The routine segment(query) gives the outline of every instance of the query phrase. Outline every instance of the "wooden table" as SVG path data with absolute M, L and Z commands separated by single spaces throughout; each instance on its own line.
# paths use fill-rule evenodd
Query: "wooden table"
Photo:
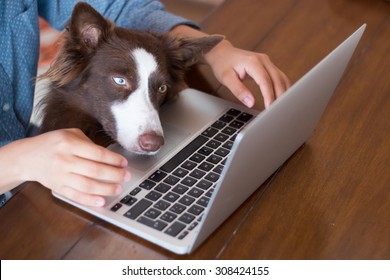
M 390 259 L 390 3 L 383 0 L 333 0 L 323 1 L 301 0 L 228 0 L 201 24 L 208 33 L 224 34 L 238 47 L 266 53 L 294 82 L 364 22 L 369 25 L 347 71 L 317 128 L 304 147 L 298 150 L 268 182 L 264 184 L 199 248 L 192 254 L 185 256 L 175 255 L 64 203 L 54 198 L 49 191 L 36 183 L 28 183 L 0 212 L 0 259 Z M 228 91 L 210 76 L 209 70 L 202 67 L 201 71 L 206 77 L 203 82 L 192 83 L 222 96 L 228 96 Z M 248 86 L 256 92 L 256 87 L 253 82 L 247 81 Z M 262 108 L 260 97 L 256 107 Z

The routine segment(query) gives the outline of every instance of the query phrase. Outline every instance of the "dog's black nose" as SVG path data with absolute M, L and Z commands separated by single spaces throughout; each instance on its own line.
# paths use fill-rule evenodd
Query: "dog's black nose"
M 164 143 L 164 138 L 160 135 L 155 132 L 151 131 L 143 134 L 139 136 L 138 141 L 140 146 L 143 151 L 148 152 L 154 152 L 160 149 L 160 148 Z

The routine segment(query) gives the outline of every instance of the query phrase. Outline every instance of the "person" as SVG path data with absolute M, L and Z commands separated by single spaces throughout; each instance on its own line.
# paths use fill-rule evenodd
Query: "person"
M 91 206 L 104 206 L 106 196 L 116 195 L 122 192 L 122 184 L 130 180 L 131 175 L 127 168 L 127 159 L 103 147 L 94 144 L 79 129 L 64 129 L 33 136 L 30 130 L 29 122 L 33 105 L 34 85 L 32 81 L 36 74 L 39 51 L 39 34 L 38 15 L 46 20 L 50 25 L 59 30 L 64 29 L 77 1 L 16 0 L 16 1 L 1 1 L 0 38 L 1 46 L 0 65 L 0 194 L 4 193 L 1 197 L 3 204 L 11 196 L 10 192 L 25 181 L 36 181 L 55 192 L 78 203 Z M 255 96 L 241 81 L 247 76 L 252 77 L 258 85 L 263 96 L 266 108 L 289 87 L 290 83 L 286 75 L 275 66 L 267 55 L 235 48 L 226 38 L 203 57 L 211 68 L 217 79 L 223 84 L 244 104 L 249 107 L 254 106 Z M 208 36 L 196 24 L 181 17 L 165 11 L 163 4 L 157 1 L 138 0 L 86 1 L 103 15 L 122 27 L 159 32 L 169 32 L 178 38 Z

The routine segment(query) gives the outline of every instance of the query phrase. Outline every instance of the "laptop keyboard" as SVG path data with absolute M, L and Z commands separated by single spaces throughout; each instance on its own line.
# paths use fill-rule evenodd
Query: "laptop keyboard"
M 250 114 L 234 109 L 230 109 L 214 123 L 145 180 L 111 208 L 114 212 L 123 207 L 129 207 L 124 216 L 174 237 L 182 239 L 197 226 L 202 217 L 204 211 L 208 204 L 213 191 L 221 173 L 236 136 L 241 129 L 254 117 Z M 145 191 L 145 195 L 141 200 L 134 197 L 141 191 Z

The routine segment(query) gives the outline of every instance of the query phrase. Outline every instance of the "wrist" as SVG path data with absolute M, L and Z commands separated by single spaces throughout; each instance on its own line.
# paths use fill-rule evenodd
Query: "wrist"
M 207 64 L 212 65 L 217 61 L 221 59 L 227 59 L 223 57 L 227 54 L 226 50 L 235 47 L 226 39 L 224 39 L 219 43 L 217 45 L 204 55 L 204 60 L 205 60 Z
M 223 39 L 222 41 L 212 48 L 209 52 L 205 53 L 203 57 L 205 62 L 211 66 L 217 61 L 222 59 L 226 59 L 227 50 L 234 48 L 233 44 L 228 41 L 227 39 Z M 178 25 L 172 29 L 169 33 L 172 36 L 176 38 L 197 38 L 201 37 L 210 36 L 210 35 L 198 30 L 185 25 Z
M 18 152 L 20 151 L 18 143 L 24 140 L 17 140 L 0 148 L 0 174 L 2 179 L 0 183 L 0 193 L 8 191 L 19 185 L 25 181 L 26 181 L 23 170 L 23 160 L 21 159 L 22 155 Z

